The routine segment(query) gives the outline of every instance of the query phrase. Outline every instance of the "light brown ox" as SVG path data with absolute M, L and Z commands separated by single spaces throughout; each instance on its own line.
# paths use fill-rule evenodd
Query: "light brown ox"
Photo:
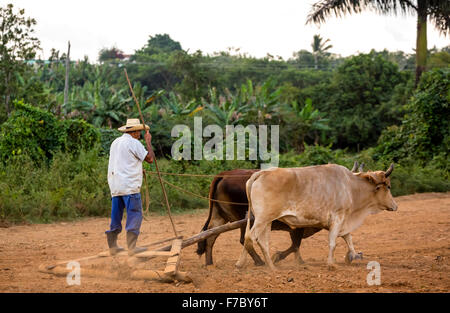
M 245 264 L 247 252 L 254 253 L 253 241 L 257 240 L 266 262 L 272 270 L 276 269 L 269 255 L 269 244 L 270 226 L 273 220 L 279 220 L 292 228 L 311 227 L 326 228 L 329 232 L 329 251 L 327 263 L 330 268 L 335 268 L 334 252 L 337 236 L 343 237 L 348 247 L 347 260 L 358 258 L 353 246 L 351 232 L 357 229 L 369 214 L 375 214 L 384 210 L 397 211 L 397 206 L 390 191 L 390 181 L 389 176 L 393 170 L 393 163 L 386 172 L 382 171 L 353 173 L 343 166 L 331 164 L 298 168 L 272 168 L 254 173 L 245 185 L 250 209 L 255 219 L 252 228 L 247 222 L 244 247 L 240 259 L 235 265 L 240 268 Z
M 260 169 L 235 169 L 228 171 L 224 171 L 215 176 L 210 185 L 209 198 L 209 214 L 202 231 L 223 225 L 227 223 L 244 219 L 248 210 L 248 201 L 246 193 L 246 182 L 252 175 Z M 289 232 L 292 243 L 288 249 L 276 252 L 272 257 L 272 261 L 276 263 L 286 258 L 289 254 L 294 253 L 296 261 L 301 264 L 304 263 L 299 250 L 302 240 L 311 236 L 322 229 L 318 228 L 297 228 L 293 229 L 279 221 L 273 221 L 271 230 L 283 230 Z M 212 255 L 214 243 L 219 235 L 215 235 L 198 242 L 197 255 L 205 254 L 205 264 L 209 265 L 213 264 L 213 257 Z M 364 163 L 360 164 L 355 161 L 351 172 L 363 172 Z M 240 242 L 243 246 L 245 238 L 246 224 L 240 228 Z M 264 263 L 257 253 L 252 257 L 256 265 L 264 265 Z M 247 205 L 241 205 L 230 203 L 225 203 L 220 201 L 240 203 L 244 203 Z M 358 254 L 357 258 L 363 257 Z

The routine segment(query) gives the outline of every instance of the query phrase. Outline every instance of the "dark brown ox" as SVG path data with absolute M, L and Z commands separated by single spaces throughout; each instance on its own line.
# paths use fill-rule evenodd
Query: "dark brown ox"
M 252 255 L 254 251 L 253 242 L 257 242 L 263 253 L 266 262 L 272 270 L 276 269 L 269 255 L 269 247 L 270 225 L 276 220 L 283 222 L 293 228 L 310 227 L 317 228 L 326 228 L 329 232 L 329 250 L 327 262 L 330 268 L 334 268 L 334 254 L 337 236 L 341 237 L 347 242 L 349 259 L 356 257 L 350 233 L 358 228 L 369 214 L 375 214 L 384 210 L 397 211 L 397 206 L 390 191 L 390 181 L 389 176 L 393 170 L 393 163 L 386 172 L 382 171 L 354 173 L 343 166 L 332 164 L 297 168 L 272 168 L 254 173 L 246 184 L 246 189 L 251 211 L 254 215 L 254 223 L 252 227 L 247 222 L 244 246 L 241 257 L 235 266 L 242 267 L 245 263 L 247 251 Z
M 260 170 L 235 169 L 235 170 L 221 172 L 214 178 L 210 186 L 209 197 L 211 199 L 209 205 L 209 216 L 202 230 L 203 231 L 232 222 L 240 220 L 245 218 L 248 210 L 248 202 L 245 189 L 246 183 L 253 173 Z M 292 243 L 290 247 L 284 251 L 278 252 L 273 255 L 273 262 L 277 262 L 287 257 L 290 253 L 294 253 L 296 258 L 299 263 L 303 263 L 299 250 L 302 238 L 306 238 L 321 230 L 318 228 L 302 228 L 292 229 L 284 223 L 277 221 L 273 221 L 271 230 L 281 230 L 289 232 Z M 212 250 L 218 234 L 198 243 L 197 254 L 201 255 L 205 253 L 206 266 L 213 264 Z M 251 255 L 256 265 L 263 265 L 264 263 L 255 251 Z M 241 227 L 240 244 L 244 243 L 245 228 L 246 224 Z M 241 203 L 246 205 L 231 204 L 227 202 Z M 212 200 L 224 201 L 218 202 Z

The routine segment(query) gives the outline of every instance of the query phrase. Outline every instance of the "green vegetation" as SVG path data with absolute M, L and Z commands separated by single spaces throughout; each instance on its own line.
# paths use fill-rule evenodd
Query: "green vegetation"
M 49 222 L 61 219 L 71 219 L 83 216 L 108 216 L 110 197 L 108 185 L 104 183 L 107 171 L 107 159 L 98 157 L 98 149 L 93 149 L 88 152 L 82 152 L 76 156 L 65 153 L 56 153 L 49 165 L 36 166 L 33 160 L 25 154 L 11 160 L 7 163 L 0 165 L 0 219 L 15 222 Z
M 60 151 L 72 154 L 78 154 L 80 151 L 92 149 L 100 140 L 100 135 L 98 129 L 82 120 L 59 120 L 51 113 L 35 107 L 25 104 L 21 101 L 15 101 L 15 110 L 11 115 L 6 122 L 1 125 L 0 142 L 0 159 L 4 162 L 8 162 L 22 154 L 26 154 L 34 161 L 37 166 L 44 161 L 50 161 L 55 153 Z
M 33 161 L 26 155 L 22 155 L 5 164 L 0 164 L 0 220 L 12 222 L 49 222 L 91 216 L 110 216 L 110 194 L 107 182 L 107 174 L 108 158 L 99 156 L 101 148 L 97 147 L 86 152 L 82 152 L 76 156 L 64 153 L 56 153 L 50 165 L 35 166 Z M 393 196 L 397 196 L 420 192 L 444 192 L 450 190 L 450 181 L 443 174 L 438 162 L 433 161 L 425 166 L 418 165 L 413 162 L 397 163 L 391 179 Z M 366 151 L 356 155 L 350 155 L 341 150 L 332 150 L 328 147 L 318 146 L 306 146 L 303 154 L 292 152 L 280 155 L 280 167 L 296 167 L 332 163 L 339 164 L 351 168 L 355 159 L 365 163 L 367 170 L 386 170 L 390 164 L 373 160 Z M 161 172 L 203 174 L 213 175 L 225 170 L 240 168 L 257 168 L 256 163 L 248 161 L 173 161 L 160 159 L 158 165 Z M 166 184 L 166 189 L 173 213 L 187 210 L 208 207 L 208 201 L 180 191 Z M 162 176 L 165 180 L 191 193 L 207 197 L 212 177 Z M 149 211 L 153 213 L 164 214 L 166 210 L 160 184 L 156 175 L 147 174 L 150 204 Z M 146 164 L 145 168 L 149 171 L 155 172 L 155 166 Z M 145 187 L 141 192 L 143 201 L 145 199 Z
M 420 164 L 425 164 L 433 160 L 441 162 L 441 166 L 444 170 L 444 174 L 448 175 L 449 169 L 448 165 L 450 146 L 450 112 L 449 108 L 450 100 L 450 72 L 442 70 L 434 70 L 424 74 L 422 80 L 407 107 L 408 114 L 406 114 L 403 122 L 400 126 L 395 125 L 388 128 L 383 132 L 379 139 L 379 143 L 376 149 L 377 152 L 376 156 L 380 158 L 387 158 L 396 161 L 409 158 Z
M 355 160 L 366 163 L 366 170 L 385 170 L 393 161 L 396 165 L 392 178 L 392 193 L 397 196 L 416 192 L 449 191 L 449 159 L 450 47 L 428 50 L 426 70 L 415 88 L 415 55 L 402 52 L 379 51 L 343 57 L 332 53 L 332 39 L 324 39 L 317 35 L 311 40 L 311 51 L 299 50 L 288 60 L 268 55 L 264 58 L 254 58 L 236 50 L 222 51 L 207 56 L 201 51 L 190 53 L 167 34 L 152 35 L 143 47 L 129 56 L 117 47 L 99 50 L 99 63 L 91 63 L 87 58 L 70 63 L 70 84 L 68 101 L 64 103 L 65 54 L 53 49 L 49 60 L 33 60 L 40 42 L 29 35 L 36 20 L 24 18 L 24 12 L 15 13 L 12 4 L 0 10 L 0 18 L 11 23 L 1 29 L 0 70 L 0 157 L 0 220 L 15 222 L 45 222 L 89 216 L 109 216 L 110 196 L 106 177 L 109 148 L 113 140 L 122 134 L 116 129 L 125 123 L 127 118 L 138 118 L 138 112 L 128 88 L 123 69 L 127 69 L 146 122 L 151 127 L 152 139 L 160 170 L 173 173 L 216 174 L 221 171 L 237 168 L 258 168 L 261 161 L 176 161 L 171 158 L 171 148 L 176 139 L 170 136 L 174 125 L 183 124 L 193 129 L 194 117 L 201 117 L 204 125 L 275 125 L 280 125 L 280 167 L 291 167 L 336 163 L 350 168 Z M 196 177 L 164 176 L 166 180 L 193 193 L 207 196 L 211 177 Z M 185 194 L 167 185 L 170 203 L 174 211 L 207 207 L 207 201 Z M 149 175 L 150 211 L 165 212 L 159 181 L 153 175 Z M 23 52 L 14 54 L 9 48 L 17 42 L 19 28 L 23 36 Z M 146 170 L 154 170 L 154 166 L 146 164 Z
M 359 13 L 367 9 L 375 9 L 378 13 L 386 15 L 399 12 L 403 14 L 413 13 L 417 14 L 416 49 L 416 70 L 415 81 L 416 85 L 419 83 L 420 77 L 425 70 L 427 59 L 427 24 L 429 20 L 438 31 L 444 34 L 448 34 L 450 30 L 450 4 L 446 1 L 433 0 L 412 2 L 410 1 L 382 0 L 346 1 L 324 0 L 315 2 L 308 18 L 308 22 L 322 23 L 333 14 L 338 17 L 347 13 Z

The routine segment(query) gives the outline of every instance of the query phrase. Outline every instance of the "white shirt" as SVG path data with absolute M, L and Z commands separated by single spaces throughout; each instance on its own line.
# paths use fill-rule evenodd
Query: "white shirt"
M 142 183 L 142 163 L 148 153 L 142 144 L 136 139 L 129 134 L 125 133 L 122 136 L 114 140 L 110 148 L 110 152 L 108 170 L 108 182 L 112 197 L 139 193 Z

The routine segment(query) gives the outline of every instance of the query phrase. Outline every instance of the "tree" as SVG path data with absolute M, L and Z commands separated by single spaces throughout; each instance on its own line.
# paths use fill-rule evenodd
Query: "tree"
M 126 56 L 123 51 L 115 47 L 109 48 L 111 49 L 105 48 L 101 49 L 99 53 L 99 58 L 98 58 L 100 62 L 111 61 L 119 60 L 123 60 Z
M 34 31 L 33 26 L 37 24 L 35 19 L 24 16 L 25 12 L 24 9 L 20 9 L 17 14 L 13 10 L 13 4 L 8 4 L 6 8 L 0 7 L 0 96 L 4 103 L 6 112 L 9 116 L 11 110 L 10 108 L 11 96 L 17 93 L 18 87 L 18 82 L 17 75 L 23 74 L 27 67 L 26 60 L 33 59 L 40 44 L 40 41 L 31 35 Z
M 299 51 L 294 53 L 293 55 L 296 63 L 298 63 L 298 64 L 301 69 L 305 69 L 312 68 L 314 65 L 314 60 L 315 62 L 314 56 L 312 53 L 306 50 L 303 49 Z
M 146 45 L 135 54 L 145 54 L 149 55 L 165 53 L 171 53 L 175 51 L 181 51 L 182 48 L 180 43 L 171 39 L 168 34 L 158 34 L 154 36 L 151 36 Z
M 185 101 L 189 101 L 193 99 L 199 100 L 202 97 L 208 94 L 208 88 L 214 79 L 214 75 L 209 68 L 205 67 L 203 63 L 204 58 L 201 51 L 199 50 L 192 54 L 189 54 L 184 51 L 178 51 L 172 54 L 169 60 L 170 64 L 170 71 L 176 75 L 180 81 L 175 87 L 175 91 L 179 92 L 183 97 Z
M 166 34 L 162 35 L 158 34 L 154 36 L 150 36 L 150 38 L 145 45 L 131 56 L 130 60 L 132 63 L 127 66 L 130 77 L 133 81 L 140 82 L 143 86 L 147 86 L 150 93 L 161 89 L 172 90 L 175 84 L 180 81 L 176 74 L 172 69 L 171 56 L 177 53 L 183 52 L 180 43 L 173 40 Z
M 445 35 L 450 31 L 450 1 L 432 0 L 418 0 L 414 3 L 408 0 L 323 0 L 313 4 L 312 10 L 307 19 L 307 23 L 313 22 L 317 23 L 321 23 L 333 13 L 338 17 L 347 13 L 359 13 L 365 9 L 372 8 L 382 14 L 397 13 L 398 9 L 402 14 L 417 13 L 416 57 L 416 87 L 422 73 L 425 69 L 427 57 L 427 19 L 431 21 L 439 32 Z
M 344 63 L 335 70 L 329 84 L 321 85 L 311 90 L 306 96 L 311 97 L 316 106 L 321 112 L 325 112 L 332 122 L 330 125 L 332 129 L 331 134 L 334 138 L 334 142 L 338 148 L 350 147 L 355 150 L 375 144 L 382 130 L 396 122 L 396 118 L 385 104 L 389 102 L 397 85 L 407 83 L 408 74 L 399 72 L 397 65 L 384 59 L 381 55 L 373 51 L 368 54 L 362 54 L 348 58 Z
M 442 160 L 442 167 L 446 169 L 448 175 L 448 166 L 450 138 L 450 113 L 449 109 L 450 97 L 450 71 L 443 69 L 434 69 L 424 74 L 419 85 L 409 103 L 407 104 L 409 112 L 404 116 L 403 123 L 399 126 L 393 126 L 384 130 L 378 141 L 378 145 L 376 148 L 376 157 L 397 161 L 407 158 L 411 158 L 416 162 L 418 161 L 427 162 L 440 155 Z
M 325 45 L 331 40 L 327 39 L 322 42 L 323 38 L 318 35 L 314 35 L 313 38 L 313 43 L 311 44 L 313 52 L 314 60 L 314 66 L 317 71 L 318 67 L 318 57 L 320 56 L 324 56 L 327 50 L 331 49 L 334 46 L 330 45 Z

